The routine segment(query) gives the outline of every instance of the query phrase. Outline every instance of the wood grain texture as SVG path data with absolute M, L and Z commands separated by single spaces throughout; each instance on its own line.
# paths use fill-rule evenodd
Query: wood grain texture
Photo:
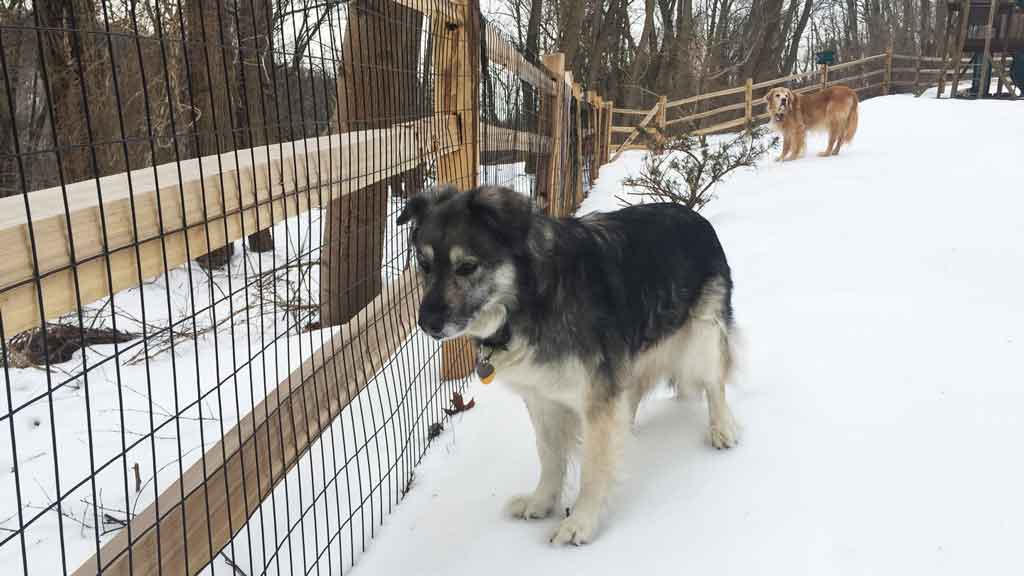
M 480 138 L 480 56 L 479 43 L 481 31 L 478 3 L 471 2 L 460 6 L 463 11 L 463 24 L 457 27 L 436 25 L 432 32 L 435 38 L 431 55 L 435 69 L 440 75 L 434 85 L 434 110 L 454 113 L 460 129 L 458 145 L 438 158 L 438 183 L 452 184 L 465 192 L 478 184 L 481 145 Z M 446 341 L 442 345 L 441 379 L 447 381 L 463 379 L 471 375 L 474 358 L 471 346 L 464 340 Z
M 321 137 L 166 164 L 34 192 L 24 195 L 0 199 L 0 310 L 3 316 L 3 338 L 7 338 L 111 294 L 141 284 L 214 249 L 418 165 L 426 157 L 447 152 L 458 142 L 458 128 L 451 116 L 439 116 L 388 128 Z

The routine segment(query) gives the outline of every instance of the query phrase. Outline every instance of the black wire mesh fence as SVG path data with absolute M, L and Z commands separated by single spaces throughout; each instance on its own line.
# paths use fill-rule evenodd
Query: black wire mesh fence
M 3 375 L 0 399 L 0 562 L 5 574 L 336 574 L 349 569 L 412 484 L 414 466 L 446 423 L 445 411 L 466 370 L 414 327 L 419 290 L 408 256 L 408 230 L 394 223 L 407 197 L 437 182 L 503 184 L 537 199 L 553 214 L 568 214 L 578 205 L 601 163 L 602 119 L 561 74 L 519 50 L 470 3 L 366 0 L 327 4 L 262 0 L 43 0 L 0 8 L 0 327 Z

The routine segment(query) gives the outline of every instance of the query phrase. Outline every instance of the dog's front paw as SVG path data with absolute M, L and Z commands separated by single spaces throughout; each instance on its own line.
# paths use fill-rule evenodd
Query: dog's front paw
M 783 156 L 779 156 L 774 159 L 775 162 L 781 162 L 785 159 L 784 158 Z
M 560 523 L 559 527 L 550 540 L 553 544 L 562 545 L 567 544 L 582 545 L 592 542 L 598 527 L 598 520 L 596 515 L 582 514 L 574 512 Z
M 721 418 L 710 426 L 710 437 L 711 443 L 714 448 L 719 450 L 731 448 L 737 444 L 738 440 L 738 434 L 737 427 L 734 421 L 731 417 Z
M 556 503 L 556 497 L 547 495 L 539 495 L 535 493 L 521 495 L 515 496 L 509 499 L 505 506 L 505 510 L 507 514 L 515 518 L 528 519 L 539 519 L 548 517 L 552 512 Z

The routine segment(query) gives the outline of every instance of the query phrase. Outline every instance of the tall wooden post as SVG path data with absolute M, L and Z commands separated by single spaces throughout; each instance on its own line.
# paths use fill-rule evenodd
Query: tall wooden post
M 480 21 L 479 0 L 470 0 L 465 3 L 452 5 L 461 12 L 460 23 L 445 22 L 443 18 L 436 18 L 433 26 L 432 61 L 436 75 L 434 89 L 434 110 L 436 118 L 454 118 L 459 128 L 460 140 L 456 149 L 439 157 L 437 164 L 437 179 L 439 184 L 452 184 L 465 191 L 477 185 L 479 168 L 478 128 L 480 120 L 479 100 L 480 70 L 479 29 Z M 455 380 L 467 377 L 473 370 L 474 352 L 467 338 L 445 342 L 442 346 L 441 379 Z
M 583 112 L 582 107 L 583 102 L 581 86 L 577 83 L 573 83 L 573 97 L 576 102 L 576 113 L 575 118 L 577 138 L 576 141 L 577 164 L 576 175 L 576 193 L 573 201 L 572 212 L 583 200 L 584 185 L 583 166 L 584 166 L 583 145 L 584 136 L 582 129 L 582 116 Z
M 614 117 L 614 101 L 609 101 L 606 106 L 607 115 L 606 116 L 606 124 L 604 127 L 604 135 L 605 143 L 603 163 L 608 163 L 610 156 L 612 137 L 612 132 Z
M 951 87 L 951 97 L 955 98 L 958 93 L 961 65 L 961 60 L 963 49 L 967 34 L 970 8 L 970 0 L 963 0 L 960 10 L 959 30 L 957 40 L 957 42 L 952 60 L 954 75 Z
M 750 134 L 753 127 L 753 117 L 752 113 L 753 99 L 753 82 L 752 78 L 747 78 L 745 85 L 745 107 L 744 111 L 746 131 Z
M 596 180 L 599 168 L 599 148 L 597 144 L 599 131 L 597 129 L 600 118 L 600 107 L 599 98 L 593 90 L 586 92 L 585 96 L 586 100 L 589 105 L 590 114 L 588 124 L 590 131 L 590 141 L 591 143 L 589 151 L 590 157 L 590 180 L 588 184 L 592 185 Z
M 547 210 L 551 216 L 560 216 L 559 207 L 562 197 L 562 150 L 564 143 L 564 128 L 563 115 L 565 92 L 565 59 L 563 53 L 553 53 L 542 56 L 542 61 L 555 81 L 555 94 L 545 99 L 548 103 L 546 115 L 551 129 L 551 134 L 548 167 L 545 173 L 548 205 Z
M 882 88 L 882 95 L 889 95 L 892 76 L 893 49 L 891 44 L 886 50 L 885 63 L 885 70 Z
M 922 63 L 922 55 L 919 51 L 916 58 L 915 70 L 915 74 L 912 88 L 914 96 L 917 97 L 920 95 L 919 88 L 920 78 L 920 74 Z
M 990 8 L 985 33 L 984 51 L 982 56 L 981 65 L 980 83 L 977 96 L 984 99 L 989 93 L 990 75 L 989 65 L 991 60 L 991 40 L 994 32 L 993 28 L 1000 0 L 991 0 Z
M 657 117 L 654 119 L 657 127 L 657 137 L 655 140 L 659 145 L 666 140 L 665 132 L 668 127 L 667 120 L 668 111 L 669 97 L 663 94 L 657 97 Z
M 828 82 L 828 64 L 822 64 L 820 69 L 821 85 L 821 89 L 823 90 L 827 88 Z
M 418 110 L 419 95 L 423 89 L 416 74 L 422 42 L 417 32 L 423 26 L 424 16 L 413 9 L 396 5 L 385 14 L 378 9 L 373 0 L 352 0 L 349 7 L 336 77 L 337 103 L 331 121 L 331 129 L 341 133 L 387 128 Z M 323 237 L 320 253 L 320 323 L 322 327 L 337 326 L 349 321 L 383 290 L 382 274 L 388 215 L 388 195 L 422 188 L 422 166 L 355 190 L 351 194 L 330 201 L 321 224 Z M 402 22 L 401 27 L 390 22 Z
M 942 51 L 942 62 L 940 68 L 940 73 L 938 81 L 937 98 L 941 98 L 945 89 L 945 79 L 948 68 L 949 60 L 951 56 L 949 43 L 953 30 L 953 11 L 947 9 Z

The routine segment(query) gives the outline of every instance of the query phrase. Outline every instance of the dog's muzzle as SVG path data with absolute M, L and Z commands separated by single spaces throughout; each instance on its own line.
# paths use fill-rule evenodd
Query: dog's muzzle
M 418 323 L 421 329 L 427 334 L 433 338 L 439 340 L 443 338 L 447 321 L 447 314 L 445 310 L 437 309 L 430 307 L 421 307 L 419 314 Z

